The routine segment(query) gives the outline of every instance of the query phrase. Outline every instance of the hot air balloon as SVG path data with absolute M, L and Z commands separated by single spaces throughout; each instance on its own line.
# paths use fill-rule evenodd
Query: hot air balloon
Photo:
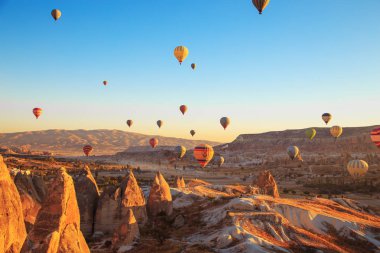
M 380 148 L 380 128 L 376 128 L 372 130 L 371 133 L 371 139 L 374 144 L 379 148 Z
M 230 119 L 227 117 L 222 117 L 220 120 L 220 124 L 222 125 L 224 129 L 226 129 L 230 123 Z
M 215 159 L 216 164 L 217 162 L 218 167 L 221 167 L 224 163 L 225 160 L 223 156 L 217 156 Z
M 301 153 L 299 153 L 296 158 L 297 160 L 303 162 L 303 157 L 302 159 Z
M 310 128 L 312 129 L 307 129 L 305 133 L 307 138 L 309 138 L 310 140 L 314 140 L 313 139 L 316 135 L 317 132 L 316 131 L 314 128 Z
M 86 156 L 89 156 L 93 150 L 93 147 L 89 145 L 85 145 L 83 148 L 83 151 Z
M 106 86 L 108 83 L 108 81 L 103 81 L 103 85 Z
M 335 139 L 336 140 L 341 136 L 343 132 L 343 128 L 339 126 L 334 126 L 330 128 L 330 133 Z
M 182 159 L 185 156 L 186 152 L 186 148 L 183 146 L 179 146 L 175 147 L 174 151 L 175 155 L 178 159 Z
M 192 62 L 191 67 L 194 71 L 196 69 L 196 65 L 197 64 L 193 63 Z
M 213 147 L 207 144 L 200 144 L 199 146 L 195 147 L 194 152 L 194 156 L 195 158 L 201 166 L 203 168 L 208 164 L 213 157 L 214 153 Z
M 158 144 L 158 139 L 156 138 L 151 138 L 149 142 L 152 148 L 155 148 Z
M 289 156 L 293 161 L 294 159 L 294 158 L 298 157 L 299 153 L 299 148 L 296 146 L 290 146 L 289 148 L 288 146 L 287 152 Z
M 332 118 L 332 115 L 329 113 L 324 113 L 322 116 L 323 121 L 326 123 L 326 126 Z
M 193 137 L 196 133 L 194 130 L 191 130 L 190 133 Z
M 266 8 L 270 1 L 271 0 L 252 0 L 253 5 L 256 7 L 259 12 L 259 14 L 262 14 L 263 10 Z
M 43 109 L 41 108 L 34 108 L 33 111 L 34 116 L 35 114 L 36 119 L 38 119 L 39 118 L 43 111 Z
M 61 11 L 57 9 L 53 9 L 51 13 L 51 14 L 55 21 L 57 21 L 61 16 Z
M 367 173 L 368 169 L 369 166 L 368 166 L 367 162 L 366 162 L 362 160 L 353 160 L 349 162 L 347 166 L 347 169 L 349 173 L 353 178 L 358 179 L 358 178 L 363 176 Z
M 163 124 L 163 121 L 162 120 L 158 120 L 157 123 L 158 127 L 161 128 Z
M 129 119 L 130 120 L 126 120 L 128 121 L 126 122 L 129 127 L 131 127 L 133 124 L 133 120 Z
M 180 106 L 180 110 L 184 116 L 185 112 L 186 114 L 187 109 L 188 109 L 186 105 L 182 105 Z
M 188 49 L 186 47 L 182 46 L 179 46 L 175 48 L 174 52 L 174 56 L 176 57 L 180 64 L 186 59 L 189 53 Z

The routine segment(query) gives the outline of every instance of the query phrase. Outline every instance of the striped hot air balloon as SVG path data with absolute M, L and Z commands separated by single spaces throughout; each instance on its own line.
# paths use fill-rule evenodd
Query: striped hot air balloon
M 266 8 L 270 1 L 271 0 L 252 0 L 253 5 L 256 7 L 259 12 L 259 14 L 262 14 L 263 10 Z
M 53 9 L 51 13 L 51 14 L 55 21 L 57 21 L 61 16 L 62 15 L 60 10 L 56 9 Z
M 337 141 L 337 137 L 338 138 L 342 135 L 343 131 L 343 128 L 339 126 L 334 126 L 330 128 L 330 133 Z
M 186 59 L 189 53 L 188 49 L 184 46 L 179 46 L 175 48 L 174 52 L 174 56 L 176 57 L 180 64 Z
M 90 145 L 85 145 L 83 148 L 83 150 L 84 154 L 88 157 L 91 153 L 93 151 L 93 147 Z
M 374 144 L 379 148 L 380 148 L 380 128 L 376 128 L 372 130 L 371 133 L 371 139 Z
M 299 153 L 299 148 L 296 146 L 289 146 L 287 150 L 287 152 L 289 156 L 293 161 L 294 159 L 294 158 L 298 157 Z
M 181 113 L 184 115 L 188 109 L 186 105 L 181 105 L 180 108 Z
M 149 143 L 153 149 L 154 148 L 158 145 L 158 139 L 156 138 L 151 138 L 149 141 Z
M 34 108 L 33 111 L 33 113 L 37 120 L 39 117 L 40 117 L 43 111 L 43 109 L 41 108 Z
M 194 152 L 194 156 L 195 158 L 201 166 L 203 168 L 210 162 L 213 157 L 214 153 L 213 147 L 207 144 L 200 144 L 199 146 L 195 147 Z
M 367 173 L 368 169 L 369 166 L 368 166 L 367 162 L 366 162 L 362 160 L 353 160 L 349 162 L 347 166 L 347 169 L 349 173 L 353 178 L 357 179 L 364 176 Z

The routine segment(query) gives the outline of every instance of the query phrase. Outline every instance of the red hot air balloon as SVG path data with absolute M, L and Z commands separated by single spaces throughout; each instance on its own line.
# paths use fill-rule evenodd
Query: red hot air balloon
M 374 144 L 379 148 L 380 148 L 380 128 L 376 128 L 372 130 L 371 133 L 371 139 Z
M 83 151 L 86 156 L 89 156 L 93 150 L 93 147 L 89 145 L 85 145 L 83 148 Z
M 156 138 L 151 138 L 149 142 L 152 148 L 155 148 L 158 144 L 158 139 Z
M 214 153 L 213 147 L 207 144 L 200 144 L 199 146 L 195 147 L 194 152 L 194 156 L 195 158 L 201 166 L 203 168 L 210 162 L 213 157 Z
M 108 83 L 108 81 L 103 81 L 103 85 L 106 86 Z
M 180 106 L 180 110 L 184 116 L 185 112 L 186 114 L 187 109 L 188 109 L 186 105 L 182 105 Z
M 42 113 L 43 111 L 43 109 L 39 108 L 34 108 L 33 111 L 34 116 L 35 114 L 36 119 L 38 119 Z

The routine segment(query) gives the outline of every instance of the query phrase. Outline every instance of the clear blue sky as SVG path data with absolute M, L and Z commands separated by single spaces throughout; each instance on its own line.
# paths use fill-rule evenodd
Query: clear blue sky
M 239 134 L 323 125 L 320 114 L 330 111 L 334 116 L 332 123 L 345 126 L 379 125 L 380 60 L 380 0 L 272 0 L 262 16 L 258 15 L 250 0 L 19 0 L 0 0 L 0 95 L 1 117 L 0 132 L 51 129 L 96 129 L 101 128 L 126 129 L 125 121 L 130 118 L 135 120 L 133 132 L 190 138 L 189 129 L 196 129 L 198 138 L 230 142 Z M 191 53 L 183 65 L 179 67 L 172 50 L 179 45 L 186 45 Z M 221 116 L 228 116 L 233 120 L 230 128 L 225 132 L 218 123 Z M 33 107 L 42 107 L 45 113 L 36 121 L 31 112 Z M 62 11 L 62 18 L 55 23 L 50 14 L 55 7 Z M 178 109 L 180 104 L 188 104 L 188 114 L 181 116 Z M 163 129 L 158 130 L 154 122 L 159 119 L 166 121 Z M 189 67 L 193 61 L 199 66 L 195 72 Z M 107 88 L 102 85 L 103 79 L 109 81 Z

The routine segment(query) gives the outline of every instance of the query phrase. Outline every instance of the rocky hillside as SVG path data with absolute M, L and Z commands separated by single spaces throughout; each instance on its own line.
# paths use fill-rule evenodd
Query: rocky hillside
M 82 155 L 82 149 L 84 145 L 89 144 L 94 147 L 93 155 L 108 155 L 128 149 L 134 149 L 134 147 L 143 147 L 142 150 L 146 149 L 149 145 L 149 140 L 152 136 L 116 130 L 46 130 L 44 131 L 39 131 L 12 133 L 6 133 L 0 134 L 0 146 L 13 147 L 18 147 L 29 146 L 32 151 L 46 151 L 53 152 L 57 154 L 68 155 Z M 200 143 L 207 143 L 211 145 L 218 145 L 219 143 L 207 141 L 174 138 L 168 137 L 158 137 L 159 141 L 159 146 L 172 146 L 182 145 L 190 149 Z
M 317 132 L 315 138 L 311 141 L 306 137 L 305 133 L 306 129 L 280 131 L 257 134 L 243 134 L 237 137 L 236 140 L 226 145 L 222 145 L 217 148 L 217 150 L 223 150 L 226 152 L 254 152 L 257 154 L 275 154 L 280 152 L 286 154 L 287 147 L 291 145 L 297 145 L 302 151 L 302 153 L 309 152 L 317 153 L 318 152 L 326 154 L 330 152 L 337 153 L 347 152 L 352 153 L 373 153 L 378 150 L 375 145 L 371 142 L 370 133 L 374 126 L 368 127 L 353 127 L 343 128 L 343 134 L 335 143 L 335 139 L 329 134 L 330 127 L 322 128 L 315 128 Z

